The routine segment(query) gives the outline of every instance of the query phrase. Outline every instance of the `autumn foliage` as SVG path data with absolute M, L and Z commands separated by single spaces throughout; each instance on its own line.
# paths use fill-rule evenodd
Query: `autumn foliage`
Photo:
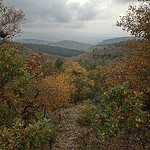
M 9 7 L 4 5 L 3 2 L 0 2 L 0 26 L 1 24 L 0 29 L 0 38 L 2 38 L 4 43 L 7 39 L 12 39 L 16 34 L 21 32 L 20 25 L 20 24 L 25 22 L 25 17 L 24 19 L 25 15 L 24 12 L 21 10 L 17 10 L 13 7 Z
M 110 66 L 106 68 L 104 68 L 104 72 L 101 76 L 102 88 L 105 90 L 110 87 L 114 87 L 127 81 L 129 82 L 129 87 L 134 91 L 142 92 L 144 97 L 145 97 L 145 104 L 149 107 L 150 103 L 149 98 L 149 87 L 150 79 L 149 81 L 150 71 L 150 41 L 149 36 L 150 32 L 149 27 L 150 27 L 149 20 L 150 20 L 149 15 L 150 11 L 148 3 L 147 5 L 143 3 L 143 4 L 139 6 L 139 8 L 134 7 L 130 6 L 128 11 L 127 12 L 126 16 L 122 17 L 120 22 L 117 22 L 117 25 L 123 27 L 124 30 L 131 31 L 131 34 L 136 36 L 137 37 L 141 38 L 141 39 L 137 41 L 136 39 L 127 41 L 125 44 L 123 60 L 121 61 L 117 64 L 110 64 Z
M 98 130 L 99 138 L 94 137 L 92 138 L 97 139 L 97 143 L 100 149 L 105 149 L 107 146 L 107 149 L 149 149 L 149 139 L 150 135 L 149 128 L 149 124 L 150 114 L 149 116 L 150 101 L 149 97 L 150 93 L 150 38 L 149 40 L 150 34 L 150 28 L 149 15 L 150 17 L 149 1 L 143 3 L 138 7 L 129 6 L 126 16 L 121 17 L 121 21 L 117 22 L 117 25 L 123 28 L 123 30 L 131 31 L 131 34 L 139 38 L 139 40 L 135 39 L 124 42 L 124 49 L 122 58 L 117 62 L 111 62 L 106 66 L 101 69 L 100 78 L 99 83 L 101 91 L 103 91 L 103 95 L 99 97 L 100 106 L 99 109 L 95 108 L 84 114 L 86 112 L 81 110 L 81 118 L 79 118 L 81 123 L 86 119 L 87 120 L 86 116 L 88 116 L 89 122 L 93 122 L 93 128 L 96 128 Z
M 45 77 L 45 78 L 38 82 L 33 84 L 36 84 L 36 88 L 41 92 L 34 103 L 41 103 L 41 102 L 46 106 L 49 111 L 60 109 L 61 107 L 66 105 L 71 102 L 71 94 L 70 94 L 72 89 L 72 85 L 69 84 L 69 80 L 70 80 L 68 76 L 64 74 L 57 74 L 59 75 L 49 76 Z
M 64 73 L 68 75 L 70 79 L 70 81 L 69 81 L 72 86 L 72 94 L 71 92 L 72 97 L 72 101 L 76 103 L 75 104 L 79 101 L 84 100 L 88 98 L 90 93 L 92 92 L 92 89 L 94 85 L 94 81 L 88 77 L 88 73 L 86 69 L 81 66 L 80 66 L 78 62 L 68 62 L 63 64 L 62 68 L 64 71 Z
M 98 129 L 99 127 L 99 134 L 102 141 L 107 141 L 113 142 L 116 143 L 116 147 L 121 147 L 117 144 L 120 140 L 120 143 L 122 143 L 122 146 L 127 148 L 128 149 L 138 149 L 140 145 L 144 144 L 148 149 L 148 142 L 146 142 L 149 138 L 149 134 L 148 127 L 150 116 L 146 112 L 142 111 L 143 102 L 142 101 L 142 96 L 136 92 L 132 93 L 129 89 L 127 85 L 127 83 L 123 83 L 123 85 L 119 86 L 114 87 L 116 88 L 111 88 L 106 92 L 104 92 L 104 96 L 102 97 L 101 102 L 103 109 L 98 111 L 93 111 L 92 119 L 95 124 L 96 122 Z M 139 144 L 134 143 L 135 140 L 136 142 L 137 137 L 142 137 L 143 141 L 139 140 Z M 112 147 L 113 147 L 113 143 L 112 143 Z
M 1 115 L 2 121 L 1 119 L 1 124 L 7 124 L 11 123 L 10 118 L 13 120 L 15 116 L 18 112 L 19 111 L 18 109 L 20 98 L 23 96 L 24 92 L 24 88 L 22 84 L 26 78 L 26 73 L 24 72 L 25 66 L 23 59 L 19 58 L 19 56 L 15 47 L 8 44 L 4 44 L 6 45 L 0 46 L 0 57 L 2 58 L 0 62 L 0 71 L 1 69 L 0 76 L 0 99 Z
M 0 35 L 1 39 L 0 52 L 0 131 L 0 149 L 37 149 L 46 143 L 50 144 L 56 139 L 58 124 L 60 120 L 59 115 L 60 109 L 67 106 L 71 103 L 76 103 L 86 101 L 95 98 L 96 105 L 91 108 L 91 103 L 82 109 L 78 117 L 78 123 L 85 125 L 90 124 L 97 132 L 98 137 L 94 137 L 99 144 L 100 149 L 110 148 L 111 149 L 119 149 L 120 145 L 127 149 L 149 149 L 149 121 L 150 117 L 149 113 L 150 103 L 150 44 L 150 11 L 148 2 L 142 3 L 138 8 L 131 5 L 123 18 L 116 24 L 129 32 L 133 35 L 140 38 L 139 40 L 136 39 L 127 41 L 124 45 L 124 52 L 118 53 L 119 59 L 111 61 L 115 55 L 98 54 L 96 50 L 90 54 L 90 58 L 104 57 L 109 59 L 108 66 L 100 65 L 100 60 L 89 63 L 85 61 L 86 63 L 80 61 L 80 63 L 71 61 L 63 62 L 58 58 L 53 67 L 53 62 L 49 61 L 40 53 L 33 52 L 30 54 L 19 54 L 18 46 L 9 44 L 8 39 L 12 38 L 16 33 L 20 32 L 19 24 L 24 22 L 24 14 L 21 10 L 17 11 L 13 8 L 6 7 L 0 2 Z M 24 47 L 21 43 L 19 48 Z M 85 65 L 89 71 L 84 68 Z

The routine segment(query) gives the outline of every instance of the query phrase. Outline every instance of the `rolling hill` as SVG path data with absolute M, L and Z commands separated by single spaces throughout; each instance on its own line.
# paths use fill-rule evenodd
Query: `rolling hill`
M 52 55 L 54 55 L 66 57 L 71 57 L 79 55 L 85 53 L 84 51 L 72 49 L 65 48 L 56 46 L 43 45 L 37 44 L 23 43 L 23 44 L 25 47 L 24 51 L 26 49 L 30 49 L 38 52 L 45 53 Z M 18 43 L 20 42 L 16 43 L 16 44 L 20 44 Z
M 89 48 L 93 46 L 94 45 L 79 42 L 67 40 L 63 40 L 65 41 L 59 41 L 55 43 L 58 47 L 59 46 L 67 48 L 75 49 L 80 50 L 84 50 Z
M 101 43 L 97 44 L 97 46 L 107 46 L 115 43 L 119 43 L 123 41 L 131 40 L 135 37 L 115 37 L 117 38 L 107 39 L 102 41 Z
M 67 59 L 70 59 L 74 61 L 81 61 L 79 60 L 89 61 L 94 60 L 92 61 L 99 59 L 103 59 L 112 60 L 116 58 L 121 57 L 122 55 L 123 48 L 121 47 L 117 47 L 113 45 L 109 46 L 95 48 L 91 50 L 86 53 L 76 56 L 75 56 Z
M 15 40 L 15 42 L 24 43 L 34 44 L 47 45 L 53 44 L 53 42 L 43 40 L 35 39 L 17 39 L 19 40 Z
M 84 50 L 93 46 L 93 45 L 85 43 L 77 42 L 78 41 L 66 40 L 56 42 L 52 42 L 43 40 L 33 39 L 21 39 L 19 40 L 14 41 L 16 42 L 25 43 L 32 44 L 47 45 L 52 46 L 61 47 L 69 49 L 82 50 Z

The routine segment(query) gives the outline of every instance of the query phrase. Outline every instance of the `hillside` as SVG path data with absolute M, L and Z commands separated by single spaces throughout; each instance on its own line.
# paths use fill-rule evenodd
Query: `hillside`
M 15 42 L 24 43 L 34 44 L 47 45 L 53 44 L 53 42 L 43 40 L 35 39 L 18 39 L 20 40 L 15 40 Z
M 80 50 L 84 50 L 93 46 L 90 44 L 83 43 L 74 41 L 66 40 L 62 41 L 59 41 L 55 43 L 55 45 L 60 46 L 67 48 L 75 49 Z
M 34 44 L 24 43 L 25 48 L 27 48 L 31 49 L 35 51 L 38 51 L 42 53 L 46 53 L 52 55 L 56 55 L 60 56 L 69 57 L 75 56 L 85 53 L 84 51 L 80 51 L 78 50 L 65 48 L 56 46 L 42 45 L 38 44 Z
M 116 37 L 118 38 L 107 39 L 102 41 L 101 43 L 97 44 L 97 46 L 105 46 L 110 45 L 116 43 L 121 43 L 119 42 L 130 40 L 134 38 L 135 37 Z
M 107 66 L 111 61 L 111 65 L 112 64 L 116 65 L 118 62 L 118 60 L 122 60 L 123 52 L 122 54 L 123 48 L 124 47 L 118 47 L 111 45 L 112 46 L 101 47 L 95 48 L 86 53 L 76 56 L 68 58 L 65 59 L 68 60 L 75 61 L 77 62 L 88 71 L 91 70 L 95 69 L 98 66 L 103 66 L 101 67 Z
M 43 40 L 33 39 L 19 39 L 21 40 L 16 40 L 16 42 L 25 43 L 34 44 L 47 45 L 52 46 L 61 47 L 69 49 L 82 50 L 84 50 L 93 46 L 93 45 L 85 43 L 77 42 L 78 41 L 65 40 L 56 42 L 52 42 Z
M 99 59 L 104 59 L 108 60 L 111 59 L 111 60 L 116 58 L 122 56 L 123 47 L 122 49 L 122 47 L 118 47 L 111 45 L 113 46 L 109 46 L 94 48 L 88 52 L 74 57 L 68 58 L 69 59 L 76 61 L 84 60 L 85 61 L 89 61 Z

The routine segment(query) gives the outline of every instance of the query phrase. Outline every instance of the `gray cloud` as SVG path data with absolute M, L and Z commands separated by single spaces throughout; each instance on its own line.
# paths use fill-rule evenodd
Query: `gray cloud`
M 90 3 L 86 3 L 85 5 L 79 7 L 78 12 L 78 16 L 79 20 L 84 20 L 82 21 L 91 20 L 95 19 L 95 17 L 96 17 L 98 13 L 96 9 L 95 5 L 94 5 Z
M 52 1 L 46 0 L 13 0 L 15 1 L 9 0 L 4 0 L 4 3 L 7 5 L 14 5 L 16 9 L 21 9 L 25 12 L 27 20 L 27 24 L 31 24 L 32 25 L 35 23 L 36 26 L 37 22 L 48 25 L 48 21 L 50 25 L 51 23 L 52 22 L 63 23 L 70 22 L 72 18 L 71 10 L 69 9 L 68 8 L 66 1 L 67 0 L 50 0 Z
M 73 10 L 77 11 L 80 6 L 79 3 L 75 2 L 73 2 L 69 4 L 69 7 Z
M 65 26 L 79 27 L 83 27 L 80 22 L 83 21 L 91 21 L 97 19 L 106 19 L 111 16 L 109 12 L 114 12 L 110 9 L 109 5 L 114 4 L 116 5 L 120 3 L 124 3 L 138 1 L 136 0 L 105 0 L 107 1 L 101 0 L 89 0 L 85 3 L 81 5 L 77 2 L 73 2 L 68 5 L 67 0 L 4 0 L 4 3 L 8 5 L 14 5 L 16 9 L 21 9 L 25 12 L 26 16 L 26 24 L 23 26 L 30 27 L 35 27 L 33 26 L 40 27 L 56 27 L 60 25 L 61 24 L 66 24 Z M 104 4 L 105 6 L 106 7 L 102 8 Z M 107 8 L 108 9 L 110 10 L 108 12 Z
M 70 3 L 69 5 L 70 9 L 74 11 L 76 14 L 77 19 L 81 21 L 87 21 L 95 19 L 95 17 L 96 17 L 98 13 L 97 8 L 97 2 L 98 4 L 101 0 L 98 1 L 98 0 L 90 0 L 85 3 L 81 5 L 79 3 L 75 2 Z
M 16 9 L 21 9 L 25 12 L 26 18 L 26 24 L 22 26 L 24 31 L 28 32 L 32 31 L 37 32 L 45 32 L 54 31 L 53 35 L 57 32 L 57 33 L 62 31 L 65 33 L 63 35 L 69 32 L 71 34 L 70 37 L 74 37 L 73 30 L 75 34 L 78 30 L 79 33 L 83 33 L 83 36 L 86 32 L 89 33 L 100 34 L 106 32 L 105 34 L 111 31 L 110 35 L 111 35 L 115 32 L 114 29 L 116 27 L 112 27 L 115 22 L 115 20 L 127 10 L 127 6 L 131 3 L 131 4 L 138 1 L 136 0 L 89 0 L 84 3 L 83 2 L 85 1 L 79 1 L 83 3 L 82 4 L 78 2 L 73 2 L 66 0 L 3 0 L 5 4 L 11 6 L 15 6 Z M 32 38 L 32 34 L 30 34 L 30 38 Z M 60 35 L 58 34 L 57 34 L 58 38 Z M 39 36 L 41 35 L 40 33 Z

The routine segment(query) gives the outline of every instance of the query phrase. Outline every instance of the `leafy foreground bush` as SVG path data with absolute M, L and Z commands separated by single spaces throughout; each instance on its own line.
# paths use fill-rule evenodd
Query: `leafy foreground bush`
M 0 130 L 1 138 L 0 149 L 7 149 L 7 150 L 11 149 L 18 150 L 16 149 L 26 150 L 28 149 L 33 150 L 44 145 L 45 144 L 53 142 L 56 136 L 56 130 L 55 126 L 50 123 L 50 120 L 46 119 L 42 120 L 44 121 L 39 121 L 35 124 L 31 125 L 30 123 L 29 126 L 25 128 L 22 128 L 22 124 L 21 120 L 17 120 L 15 125 L 11 128 L 6 128 L 4 125 Z
M 128 88 L 127 84 L 125 82 L 123 85 L 112 88 L 106 92 L 104 92 L 104 94 L 101 100 L 101 104 L 103 108 L 90 110 L 90 112 L 86 112 L 89 114 L 83 114 L 81 118 L 80 116 L 80 122 L 84 122 L 87 117 L 87 116 L 92 117 L 87 120 L 89 120 L 93 123 L 93 127 L 97 129 L 98 131 L 99 138 L 97 138 L 99 149 L 103 149 L 107 148 L 114 149 L 120 148 L 122 147 L 126 149 L 149 149 L 150 129 L 149 131 L 150 125 L 149 126 L 150 115 L 146 112 L 142 111 L 143 103 L 141 94 L 135 92 L 131 92 Z
M 141 94 L 135 92 L 131 92 L 128 88 L 126 83 L 123 84 L 123 85 L 113 88 L 104 93 L 101 104 L 103 105 L 104 109 L 99 113 L 93 113 L 93 123 L 97 123 L 96 124 L 99 130 L 99 134 L 102 138 L 104 140 L 111 142 L 116 142 L 120 141 L 124 147 L 131 149 L 137 149 L 139 148 L 148 149 L 148 140 L 150 136 L 149 123 L 150 115 L 146 112 L 142 111 L 143 104 L 142 102 L 142 98 Z

